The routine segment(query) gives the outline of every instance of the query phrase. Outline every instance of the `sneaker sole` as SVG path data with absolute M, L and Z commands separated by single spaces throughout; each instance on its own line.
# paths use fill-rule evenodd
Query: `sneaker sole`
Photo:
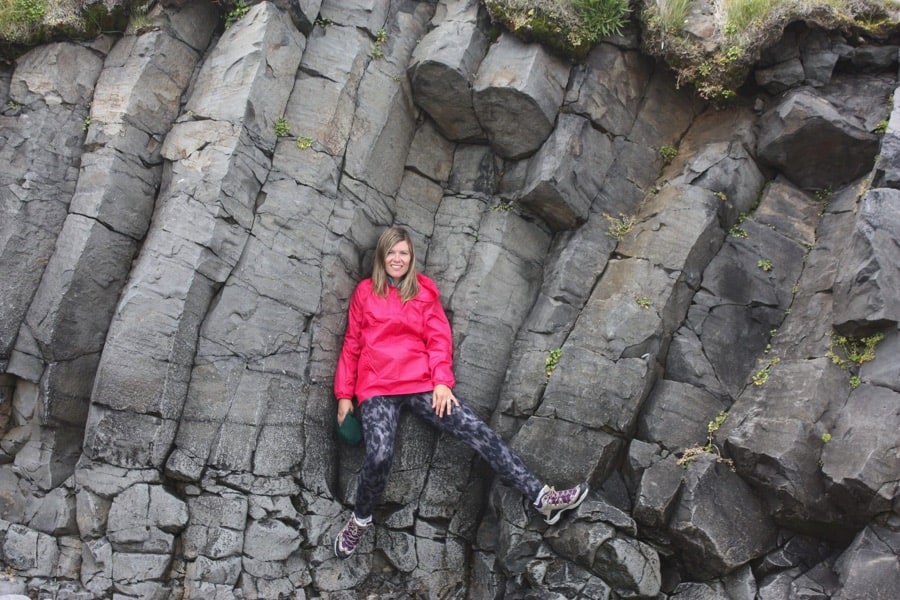
M 353 553 L 342 553 L 339 549 L 340 537 L 340 533 L 335 539 L 333 546 L 334 555 L 339 559 L 346 559 L 350 557 Z
M 549 525 L 553 525 L 557 523 L 562 515 L 567 511 L 577 508 L 585 499 L 589 492 L 589 486 L 585 485 L 583 492 L 579 496 L 574 503 L 567 507 L 559 510 L 553 515 L 550 517 L 545 518 L 545 522 Z

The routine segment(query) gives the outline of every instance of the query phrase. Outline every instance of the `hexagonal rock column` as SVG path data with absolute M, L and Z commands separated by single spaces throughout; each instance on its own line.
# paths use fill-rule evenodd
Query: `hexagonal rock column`
M 526 44 L 507 34 L 491 47 L 481 65 L 475 82 L 474 109 L 479 122 L 484 126 L 491 145 L 497 154 L 508 159 L 523 158 L 535 152 L 552 132 L 564 95 L 570 69 L 566 62 L 550 53 L 539 44 Z

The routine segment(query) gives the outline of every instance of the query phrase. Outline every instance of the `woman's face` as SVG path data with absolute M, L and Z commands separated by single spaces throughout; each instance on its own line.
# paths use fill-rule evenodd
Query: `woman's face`
M 386 255 L 384 265 L 386 274 L 394 280 L 398 280 L 404 276 L 409 271 L 410 265 L 410 252 L 408 243 L 405 241 L 401 241 L 390 248 Z

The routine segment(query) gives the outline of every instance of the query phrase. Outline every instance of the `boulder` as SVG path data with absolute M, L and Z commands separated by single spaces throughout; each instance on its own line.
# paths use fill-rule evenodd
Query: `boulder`
M 862 128 L 854 116 L 841 114 L 830 102 L 810 88 L 799 88 L 789 92 L 777 105 L 760 117 L 760 136 L 756 150 L 759 158 L 778 170 L 799 187 L 808 190 L 820 190 L 837 189 L 867 172 L 878 151 L 879 140 L 877 136 Z
M 835 600 L 849 600 L 853 598 L 888 598 L 900 587 L 900 572 L 897 567 L 896 558 L 900 545 L 900 534 L 895 526 L 870 525 L 860 532 L 851 545 L 839 556 L 834 565 L 834 570 L 840 581 L 840 586 L 834 595 Z
M 892 438 L 900 425 L 900 416 L 897 411 L 898 392 L 864 383 L 852 391 L 830 430 L 831 438 L 822 451 L 822 471 L 828 496 L 846 512 L 846 523 L 862 526 L 877 515 L 891 511 L 900 495 L 896 477 L 897 457 Z
M 763 555 L 775 546 L 776 529 L 765 506 L 751 493 L 749 485 L 724 465 L 717 462 L 714 454 L 702 453 L 688 466 L 679 499 L 667 528 L 679 560 L 690 575 L 701 581 L 725 575 Z
M 526 180 L 519 193 L 518 202 L 541 217 L 555 231 L 575 228 L 586 220 L 590 213 L 591 204 L 599 192 L 614 158 L 612 144 L 606 136 L 593 128 L 585 118 L 569 115 L 560 115 L 553 132 L 540 149 L 528 162 Z
M 826 358 L 812 360 L 783 360 L 770 367 L 767 379 L 763 384 L 749 386 L 732 407 L 718 435 L 724 443 L 727 454 L 733 457 L 739 473 L 767 492 L 772 497 L 774 517 L 790 520 L 798 528 L 803 521 L 832 523 L 836 527 L 844 517 L 823 496 L 824 482 L 819 471 L 820 452 L 828 448 L 821 435 L 831 432 L 836 414 L 828 408 L 843 406 L 849 390 L 845 375 L 837 367 L 831 368 Z
M 652 73 L 652 64 L 638 52 L 623 50 L 612 44 L 600 43 L 595 46 L 584 61 L 572 70 L 572 84 L 567 88 L 564 106 L 565 111 L 587 116 L 595 127 L 614 136 L 628 136 L 637 118 L 641 99 L 647 91 Z
M 855 227 L 849 241 L 847 251 L 841 255 L 834 287 L 834 324 L 837 329 L 852 334 L 860 335 L 885 326 L 893 326 L 900 322 L 900 302 L 892 292 L 900 282 L 900 273 L 898 269 L 897 242 L 900 238 L 900 218 L 897 214 L 896 205 L 900 200 L 900 190 L 880 188 L 868 191 L 861 200 Z
M 473 102 L 473 84 L 480 65 L 488 49 L 488 40 L 478 20 L 478 3 L 467 3 L 466 10 L 450 15 L 424 36 L 417 45 L 408 68 L 408 74 L 415 102 L 433 119 L 437 128 L 449 140 L 463 142 L 480 142 L 485 140 L 485 135 L 476 115 Z
M 540 45 L 523 43 L 510 34 L 504 34 L 490 48 L 479 68 L 474 84 L 474 107 L 477 119 L 485 128 L 490 145 L 502 158 L 519 159 L 534 153 L 550 135 L 562 104 L 569 75 L 569 66 Z

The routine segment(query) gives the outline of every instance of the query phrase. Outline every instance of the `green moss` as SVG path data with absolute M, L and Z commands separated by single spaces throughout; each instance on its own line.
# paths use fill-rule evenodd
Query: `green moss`
M 643 48 L 646 54 L 662 59 L 674 69 L 679 85 L 692 87 L 705 99 L 722 102 L 733 98 L 764 51 L 779 40 L 787 26 L 795 22 L 803 22 L 823 29 L 843 32 L 851 36 L 870 40 L 875 43 L 886 42 L 893 36 L 900 34 L 900 23 L 892 19 L 888 7 L 893 0 L 785 0 L 725 0 L 715 6 L 721 13 L 716 20 L 722 27 L 706 39 L 697 39 L 672 23 L 678 20 L 662 13 L 672 3 L 643 0 L 641 16 Z M 674 0 L 680 6 L 683 0 Z
M 575 0 L 567 1 L 484 0 L 493 23 L 501 25 L 523 41 L 540 43 L 569 58 L 578 59 L 584 58 L 598 41 L 607 36 L 618 34 L 628 21 L 629 5 L 628 0 Z
M 101 2 L 83 8 L 79 0 L 0 0 L 0 61 L 11 63 L 19 56 L 34 46 L 60 40 L 90 40 L 103 33 L 123 33 L 128 25 L 132 10 L 138 11 L 146 7 L 146 0 L 134 0 L 128 4 L 111 11 Z

